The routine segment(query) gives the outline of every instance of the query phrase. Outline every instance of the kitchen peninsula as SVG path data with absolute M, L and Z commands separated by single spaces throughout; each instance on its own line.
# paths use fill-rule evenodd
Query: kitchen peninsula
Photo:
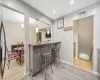
M 61 50 L 60 49 L 61 42 L 56 42 L 54 43 L 40 44 L 35 45 L 29 44 L 29 55 L 30 59 L 29 57 L 30 61 L 29 66 L 30 64 L 30 69 L 32 72 L 33 76 L 37 74 L 42 70 L 43 70 L 44 66 L 41 66 L 42 62 L 42 59 L 41 55 L 45 52 L 51 52 L 51 61 L 49 57 L 47 60 L 47 65 L 48 65 L 55 61 L 57 56 L 57 52 L 52 50 L 57 49 Z

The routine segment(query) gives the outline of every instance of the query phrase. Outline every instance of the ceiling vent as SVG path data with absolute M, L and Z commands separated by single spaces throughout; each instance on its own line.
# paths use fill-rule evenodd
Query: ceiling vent
M 86 16 L 87 14 L 87 9 L 82 9 L 84 10 L 80 10 L 78 13 L 79 16 Z

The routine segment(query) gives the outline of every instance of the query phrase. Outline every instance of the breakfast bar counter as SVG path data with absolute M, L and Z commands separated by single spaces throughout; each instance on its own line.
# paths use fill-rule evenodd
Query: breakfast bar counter
M 57 49 L 58 47 L 61 43 L 62 42 L 56 42 L 54 43 L 40 44 L 35 45 L 29 44 L 29 68 L 33 75 L 34 76 L 37 74 L 42 70 L 43 70 L 44 66 L 42 64 L 43 60 L 42 62 L 42 59 L 41 55 L 45 52 L 49 52 L 51 49 L 51 61 L 49 57 L 47 60 L 47 65 L 48 65 L 56 60 L 56 56 L 57 56 L 56 52 L 53 51 L 53 49 Z

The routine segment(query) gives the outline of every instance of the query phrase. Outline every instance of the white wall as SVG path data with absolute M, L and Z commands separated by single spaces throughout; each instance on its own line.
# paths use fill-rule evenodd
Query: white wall
M 53 20 L 53 25 L 52 29 L 53 33 L 52 36 L 53 34 L 53 42 L 57 41 L 61 41 L 62 43 L 61 49 L 60 52 L 61 59 L 66 61 L 72 64 L 73 64 L 73 31 L 70 31 L 64 32 L 63 29 L 57 29 L 57 20 L 55 20 L 54 22 Z M 98 65 L 97 56 L 97 48 L 100 48 L 100 36 L 99 38 L 100 30 L 100 2 L 96 4 L 89 7 L 88 8 L 88 14 L 87 14 L 88 16 L 93 15 L 94 15 L 94 46 L 93 61 L 93 71 L 97 72 L 98 71 L 97 66 L 98 66 L 97 63 Z M 65 21 L 64 25 L 65 27 L 69 26 L 73 26 L 73 20 L 79 19 L 78 18 L 77 12 L 74 12 L 74 13 L 64 16 L 64 20 L 65 18 L 64 23 Z
M 12 22 L 8 21 L 4 21 L 4 25 L 6 34 L 7 46 L 10 51 L 11 49 L 11 45 L 17 44 L 18 43 L 16 42 L 21 43 L 23 42 L 24 44 L 24 39 L 25 35 L 24 37 L 25 32 L 24 34 L 24 29 L 21 28 L 21 24 L 19 23 Z M 34 28 L 31 26 L 30 25 L 29 32 L 29 43 L 34 45 L 37 44 L 37 40 L 35 28 Z
M 9 52 L 11 49 L 11 45 L 14 45 L 18 43 L 16 42 L 21 43 L 23 42 L 24 44 L 24 29 L 21 28 L 21 24 L 20 23 L 16 23 L 7 21 L 4 21 L 4 25 L 6 34 L 7 45 Z
M 60 41 L 61 43 L 60 56 L 61 60 L 67 61 L 68 62 L 73 63 L 73 58 L 72 60 L 73 57 L 73 53 L 72 55 L 73 51 L 73 35 L 72 37 L 73 33 L 72 31 L 64 32 L 64 30 L 62 29 L 57 29 L 57 21 L 54 21 L 52 31 L 53 39 L 52 37 L 53 41 L 54 42 L 56 42 Z
M 33 45 L 37 44 L 37 36 L 36 31 L 34 27 L 30 26 L 29 29 L 29 44 L 33 44 Z

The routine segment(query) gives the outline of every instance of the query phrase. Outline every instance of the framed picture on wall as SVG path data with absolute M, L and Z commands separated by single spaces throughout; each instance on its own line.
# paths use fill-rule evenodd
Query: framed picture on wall
M 57 28 L 60 29 L 64 27 L 64 18 L 61 18 L 57 20 Z

